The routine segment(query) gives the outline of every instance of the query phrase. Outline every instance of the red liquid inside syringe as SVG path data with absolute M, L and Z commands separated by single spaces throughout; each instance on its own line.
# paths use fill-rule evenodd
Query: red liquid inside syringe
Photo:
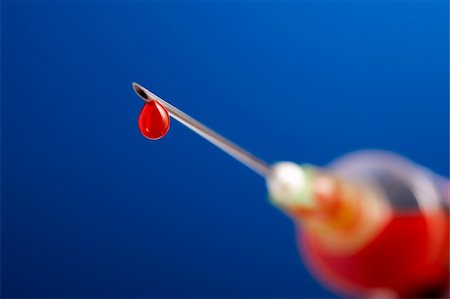
M 357 295 L 373 292 L 377 290 L 386 294 L 392 291 L 394 296 L 410 298 L 432 298 L 445 292 L 449 282 L 448 263 L 448 219 L 442 212 L 426 216 L 421 212 L 409 213 L 398 213 L 393 214 L 385 227 L 374 239 L 357 251 L 348 255 L 331 254 L 322 247 L 313 234 L 299 232 L 299 244 L 306 261 L 318 277 L 332 288 L 342 293 Z M 445 233 L 442 229 L 446 229 Z

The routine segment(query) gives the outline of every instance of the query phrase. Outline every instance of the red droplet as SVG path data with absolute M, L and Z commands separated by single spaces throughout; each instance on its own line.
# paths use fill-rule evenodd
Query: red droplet
M 166 109 L 158 102 L 154 100 L 150 102 L 146 102 L 143 107 L 140 113 L 138 120 L 138 125 L 139 129 L 144 136 L 150 139 L 154 140 L 162 138 L 168 131 L 170 126 L 170 117 Z

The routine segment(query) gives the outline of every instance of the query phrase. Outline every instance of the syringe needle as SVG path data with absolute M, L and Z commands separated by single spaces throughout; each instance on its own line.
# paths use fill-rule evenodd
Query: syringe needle
M 133 88 L 140 98 L 147 102 L 154 100 L 162 104 L 166 108 L 170 115 L 172 117 L 187 127 L 224 151 L 248 167 L 264 177 L 268 176 L 271 171 L 271 169 L 269 165 L 251 154 L 222 136 L 199 122 L 188 115 L 162 99 L 137 83 L 132 83 Z

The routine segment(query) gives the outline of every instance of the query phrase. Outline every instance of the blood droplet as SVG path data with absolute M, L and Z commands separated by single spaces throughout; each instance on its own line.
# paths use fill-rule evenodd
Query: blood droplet
M 138 120 L 138 125 L 139 129 L 143 135 L 147 138 L 152 140 L 156 140 L 162 138 L 168 132 L 170 125 L 170 117 L 165 107 L 164 107 L 158 102 L 154 100 L 145 103 L 140 113 Z

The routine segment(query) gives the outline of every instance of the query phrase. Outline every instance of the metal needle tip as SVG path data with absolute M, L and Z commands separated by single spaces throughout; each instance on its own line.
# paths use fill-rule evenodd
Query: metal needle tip
M 193 131 L 218 147 L 242 163 L 262 176 L 266 177 L 271 173 L 271 169 L 269 165 L 248 152 L 199 122 L 180 110 L 151 92 L 137 83 L 133 82 L 132 85 L 133 89 L 140 98 L 145 101 L 148 102 L 155 100 L 161 103 L 166 108 L 169 113 L 169 115 Z

